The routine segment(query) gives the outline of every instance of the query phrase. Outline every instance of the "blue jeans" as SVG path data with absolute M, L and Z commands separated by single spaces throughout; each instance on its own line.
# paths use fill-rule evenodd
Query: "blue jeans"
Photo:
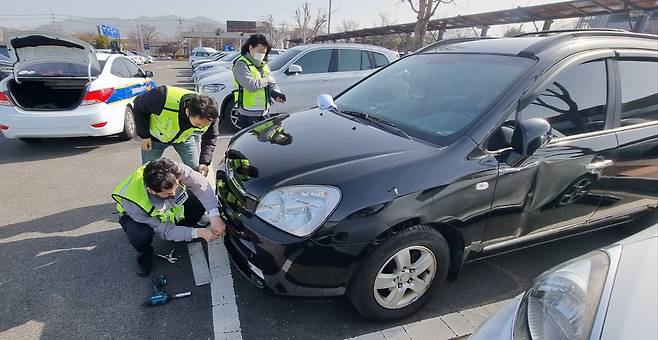
M 163 143 L 152 137 L 152 148 L 148 152 L 142 149 L 141 153 L 142 159 L 142 165 L 156 159 L 161 158 L 166 148 L 172 145 L 180 157 L 183 163 L 196 170 L 199 165 L 199 161 L 200 153 L 197 135 L 191 135 L 186 141 L 179 143 Z

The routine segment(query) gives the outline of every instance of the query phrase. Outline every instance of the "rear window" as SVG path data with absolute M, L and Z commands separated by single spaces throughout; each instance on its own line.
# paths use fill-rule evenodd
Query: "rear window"
M 62 62 L 44 62 L 36 64 L 23 66 L 17 75 L 24 77 L 88 77 L 88 67 L 78 64 Z M 92 76 L 97 76 L 98 72 L 92 69 Z

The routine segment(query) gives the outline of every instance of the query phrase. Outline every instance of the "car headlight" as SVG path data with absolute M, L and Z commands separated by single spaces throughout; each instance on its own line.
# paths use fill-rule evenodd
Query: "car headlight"
M 531 340 L 554 339 L 558 340 L 577 339 L 589 339 L 593 328 L 599 304 L 605 284 L 610 264 L 610 259 L 607 253 L 599 250 L 590 253 L 558 266 L 543 274 L 535 282 L 534 286 L 525 294 L 518 313 L 514 331 L 514 340 Z
M 327 186 L 290 186 L 276 189 L 267 194 L 260 202 L 256 210 L 256 215 L 270 224 L 284 231 L 296 236 L 303 237 L 308 236 L 320 227 L 334 210 L 337 206 L 341 199 L 341 193 L 338 188 Z
M 209 93 L 216 93 L 221 91 L 226 88 L 224 84 L 208 84 L 202 86 L 202 92 Z

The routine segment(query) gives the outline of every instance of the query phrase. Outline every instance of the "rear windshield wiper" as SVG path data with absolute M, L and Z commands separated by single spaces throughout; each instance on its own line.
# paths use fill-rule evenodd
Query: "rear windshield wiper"
M 375 116 L 370 115 L 366 113 L 356 111 L 348 110 L 342 110 L 339 112 L 349 115 L 357 117 L 376 124 L 381 128 L 388 131 L 396 134 L 411 140 L 416 140 L 403 130 L 398 127 L 394 124 L 388 121 Z

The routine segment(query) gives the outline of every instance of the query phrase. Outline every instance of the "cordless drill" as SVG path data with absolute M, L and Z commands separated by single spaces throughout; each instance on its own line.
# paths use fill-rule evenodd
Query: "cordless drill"
M 163 274 L 160 277 L 152 280 L 154 294 L 147 299 L 146 305 L 150 306 L 154 306 L 163 305 L 168 302 L 172 298 L 179 298 L 189 296 L 191 295 L 191 292 L 185 292 L 181 293 L 171 296 L 168 295 L 164 289 L 164 287 L 167 283 L 167 279 Z

